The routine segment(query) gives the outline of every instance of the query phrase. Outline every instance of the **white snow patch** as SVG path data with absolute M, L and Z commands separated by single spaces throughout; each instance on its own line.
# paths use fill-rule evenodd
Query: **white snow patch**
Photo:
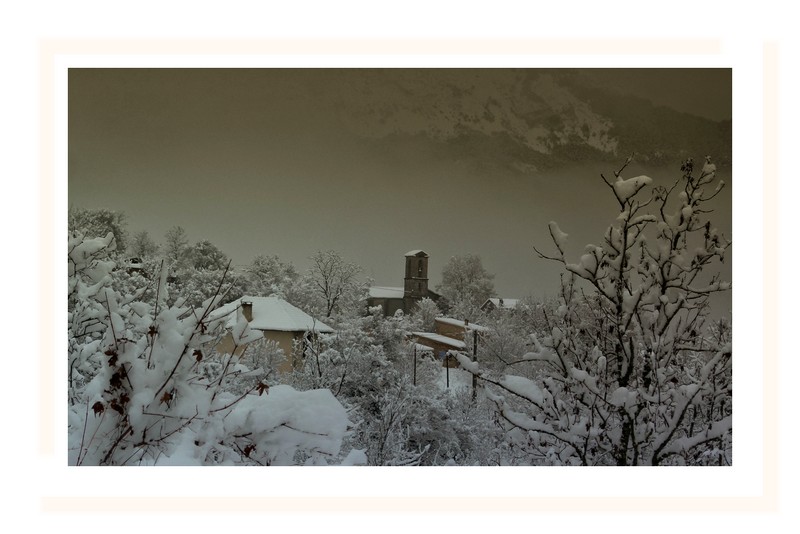
M 501 379 L 499 383 L 508 390 L 540 406 L 544 404 L 545 400 L 545 395 L 543 390 L 531 380 L 524 377 L 512 375 L 506 375 Z
M 346 466 L 358 466 L 367 465 L 368 461 L 367 457 L 365 453 L 365 449 L 352 449 L 344 459 L 341 465 Z
M 273 458 L 272 465 L 292 465 L 295 452 L 301 450 L 333 456 L 338 454 L 348 423 L 347 413 L 344 408 L 328 389 L 298 391 L 287 385 L 277 385 L 270 388 L 267 395 L 248 395 L 239 402 L 225 419 L 225 434 L 230 435 L 250 433 L 259 450 L 269 450 Z
M 652 183 L 652 179 L 650 177 L 643 175 L 628 179 L 623 179 L 620 177 L 613 185 L 615 191 L 620 200 L 627 201 L 640 191 L 644 187 Z

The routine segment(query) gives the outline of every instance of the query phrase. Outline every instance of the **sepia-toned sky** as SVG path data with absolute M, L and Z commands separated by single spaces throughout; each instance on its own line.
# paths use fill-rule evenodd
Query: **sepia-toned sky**
M 604 229 L 615 217 L 615 206 L 599 176 L 614 169 L 587 162 L 556 168 L 528 177 L 442 152 L 423 134 L 405 136 L 396 142 L 372 134 L 384 128 L 385 117 L 364 113 L 363 100 L 370 84 L 349 88 L 346 71 L 136 69 L 71 69 L 69 75 L 69 161 L 68 192 L 70 206 L 124 210 L 131 234 L 144 229 L 159 243 L 170 226 L 184 226 L 192 242 L 208 238 L 240 265 L 260 254 L 275 254 L 303 270 L 316 250 L 333 249 L 360 265 L 377 285 L 402 286 L 404 252 L 422 248 L 430 254 L 431 286 L 439 282 L 441 268 L 452 255 L 478 253 L 494 277 L 499 296 L 555 295 L 559 269 L 535 256 L 532 247 L 548 248 L 547 222 L 554 219 L 574 240 L 578 254 L 586 243 L 600 241 Z M 595 69 L 586 73 L 600 87 L 649 100 L 654 104 L 717 121 L 731 118 L 731 73 L 729 69 Z M 730 193 L 719 210 L 720 226 L 730 236 Z M 409 94 L 411 105 L 401 100 L 407 88 L 395 91 L 398 106 L 425 106 Z M 663 169 L 649 169 L 656 179 L 672 180 L 675 174 Z M 427 79 L 436 81 L 437 71 L 427 71 Z
M 618 91 L 647 99 L 657 105 L 661 105 L 683 112 L 718 121 L 732 118 L 731 69 L 633 69 L 605 68 L 603 69 L 591 69 L 591 75 L 599 84 Z

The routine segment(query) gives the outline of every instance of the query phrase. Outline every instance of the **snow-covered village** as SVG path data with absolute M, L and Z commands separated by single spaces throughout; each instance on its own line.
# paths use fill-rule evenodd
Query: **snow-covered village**
M 67 456 L 71 466 L 732 466 L 731 69 L 69 69 L 69 130 Z

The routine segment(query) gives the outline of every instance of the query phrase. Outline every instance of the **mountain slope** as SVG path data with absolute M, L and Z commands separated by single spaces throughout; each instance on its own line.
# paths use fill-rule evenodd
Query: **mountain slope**
M 444 155 L 511 167 L 527 172 L 583 161 L 617 161 L 634 152 L 638 161 L 673 164 L 687 157 L 711 154 L 718 165 L 727 166 L 731 161 L 731 121 L 716 122 L 654 105 L 646 100 L 620 93 L 596 84 L 579 70 L 477 69 L 371 69 L 359 71 L 336 70 L 327 72 L 326 91 L 318 95 L 335 109 L 339 119 L 348 130 L 360 136 L 389 144 L 404 139 L 427 139 L 437 145 Z

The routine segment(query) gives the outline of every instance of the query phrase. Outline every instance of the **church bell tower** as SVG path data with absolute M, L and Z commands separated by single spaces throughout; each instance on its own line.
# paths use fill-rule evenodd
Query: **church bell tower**
M 428 263 L 429 255 L 421 250 L 413 250 L 405 254 L 405 261 L 406 263 L 404 285 L 404 311 L 407 313 L 411 311 L 421 299 L 428 297 Z

